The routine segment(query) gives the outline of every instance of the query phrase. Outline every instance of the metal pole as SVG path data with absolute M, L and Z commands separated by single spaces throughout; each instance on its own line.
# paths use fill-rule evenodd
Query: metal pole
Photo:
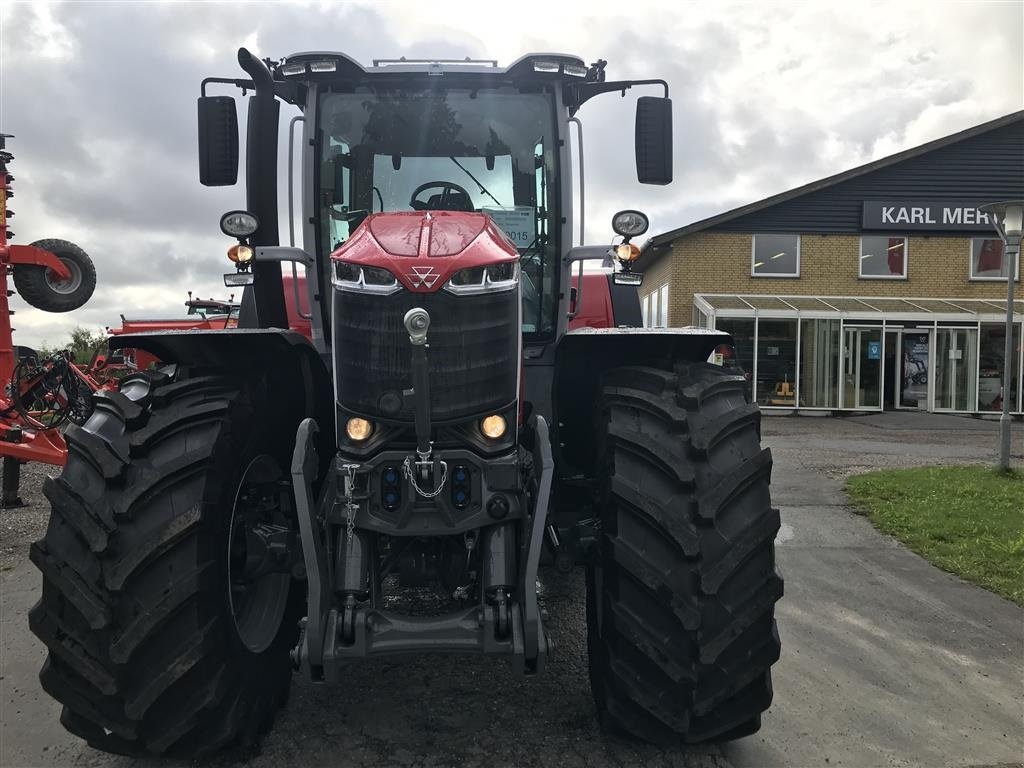
M 1000 447 L 999 470 L 1004 473 L 1010 470 L 1011 422 L 1010 412 L 1011 406 L 1011 373 L 1013 354 L 1014 288 L 1019 250 L 1019 243 L 1012 244 L 1008 242 L 1006 246 L 1006 259 L 1009 265 L 1008 270 L 1007 306 L 1003 369 L 1002 404 L 1002 411 L 1000 419 Z

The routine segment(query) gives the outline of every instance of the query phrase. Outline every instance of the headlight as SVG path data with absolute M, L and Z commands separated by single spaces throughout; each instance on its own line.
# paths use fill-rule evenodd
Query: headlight
M 506 419 L 502 416 L 496 414 L 485 417 L 480 423 L 480 429 L 483 435 L 488 438 L 494 440 L 501 438 L 505 434 L 507 427 Z
M 345 261 L 335 260 L 332 281 L 333 285 L 340 290 L 358 292 L 382 294 L 386 295 L 398 291 L 401 287 L 394 275 L 385 269 L 360 265 Z
M 373 424 L 367 420 L 362 418 L 355 417 L 349 419 L 346 424 L 346 433 L 349 438 L 356 442 L 361 442 L 367 439 L 373 432 Z
M 519 261 L 508 261 L 501 263 L 464 269 L 455 273 L 444 286 L 446 290 L 458 294 L 474 294 L 505 291 L 515 288 L 518 282 L 519 274 Z
M 253 234 L 258 228 L 259 223 L 256 216 L 246 211 L 237 210 L 226 213 L 221 217 L 220 224 L 220 228 L 224 234 L 232 237 L 241 238 L 247 237 Z
M 615 214 L 612 219 L 612 228 L 615 233 L 621 236 L 631 238 L 641 235 L 647 231 L 649 222 L 645 214 L 636 210 L 624 210 Z

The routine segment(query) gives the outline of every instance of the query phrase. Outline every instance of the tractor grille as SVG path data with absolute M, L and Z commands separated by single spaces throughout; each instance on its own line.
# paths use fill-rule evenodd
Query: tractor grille
M 413 421 L 413 402 L 403 400 L 401 391 L 412 388 L 410 341 L 402 319 L 413 306 L 428 310 L 431 320 L 428 334 L 432 419 L 439 422 L 492 412 L 516 399 L 519 346 L 519 291 L 490 294 L 457 296 L 443 290 L 428 295 L 401 290 L 389 296 L 372 295 L 335 291 L 333 320 L 336 375 L 339 405 L 358 413 L 405 421 Z M 387 402 L 397 403 L 396 396 L 403 401 L 399 411 L 387 410 Z

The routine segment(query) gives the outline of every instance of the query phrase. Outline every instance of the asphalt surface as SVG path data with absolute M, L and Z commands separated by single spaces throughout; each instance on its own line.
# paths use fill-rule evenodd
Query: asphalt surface
M 775 668 L 775 700 L 758 734 L 720 747 L 663 750 L 606 737 L 596 729 L 587 678 L 582 577 L 545 574 L 542 597 L 558 647 L 545 676 L 534 680 L 516 679 L 505 665 L 474 658 L 439 657 L 373 662 L 353 667 L 343 684 L 323 688 L 296 678 L 290 701 L 257 755 L 225 755 L 211 765 L 243 762 L 255 767 L 318 764 L 356 766 L 677 766 L 695 768 L 759 768 L 766 766 L 970 766 L 1019 765 L 1024 757 L 1024 609 L 928 565 L 845 507 L 841 487 L 846 475 L 875 468 L 950 463 L 992 464 L 997 443 L 993 422 L 913 413 L 841 419 L 767 418 L 763 433 L 775 456 L 773 499 L 783 512 L 777 555 L 786 580 L 786 595 L 776 608 L 784 654 Z M 42 692 L 35 677 L 45 652 L 27 628 L 26 613 L 38 596 L 39 575 L 26 558 L 27 544 L 42 533 L 47 509 L 37 487 L 46 468 L 31 467 L 22 482 L 30 508 L 0 511 L 0 766 L 128 766 L 140 763 L 95 752 L 60 728 L 57 705 Z M 1023 426 L 1015 424 L 1015 465 L 1024 465 Z

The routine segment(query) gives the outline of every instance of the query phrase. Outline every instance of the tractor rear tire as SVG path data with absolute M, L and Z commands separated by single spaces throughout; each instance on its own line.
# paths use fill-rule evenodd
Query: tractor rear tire
M 168 755 L 192 759 L 234 745 L 252 747 L 288 695 L 291 675 L 289 652 L 297 638 L 305 598 L 290 574 L 274 573 L 275 607 L 257 642 L 242 638 L 239 587 L 232 579 L 236 507 L 250 503 L 239 487 L 256 461 L 286 463 L 288 441 L 261 382 L 216 375 L 198 375 L 180 368 L 175 375 L 151 371 L 128 376 L 117 393 L 97 393 L 94 413 L 84 426 L 71 425 L 67 430 L 68 460 L 62 475 L 43 484 L 53 509 L 45 537 L 31 546 L 30 557 L 43 573 L 42 597 L 29 616 L 31 630 L 46 644 L 49 654 L 40 674 L 41 686 L 63 705 L 61 724 L 95 748 L 129 756 Z M 253 574 L 256 586 L 264 576 Z
M 28 264 L 18 264 L 14 266 L 13 279 L 17 291 L 28 304 L 43 311 L 58 313 L 72 311 L 84 305 L 93 294 L 96 284 L 96 270 L 91 258 L 78 246 L 68 241 L 57 239 L 46 239 L 31 243 L 31 245 L 52 252 L 69 270 L 72 276 L 67 280 L 61 280 L 55 277 L 47 267 Z
M 591 683 L 600 722 L 608 730 L 659 744 L 723 741 L 755 733 L 772 699 L 770 668 L 780 655 L 773 605 L 783 594 L 783 581 L 775 569 L 774 538 L 780 525 L 779 512 L 770 505 L 771 453 L 760 448 L 760 411 L 747 400 L 745 380 L 711 364 L 678 364 L 674 371 L 637 367 L 616 368 L 604 374 L 597 406 L 596 437 L 601 493 L 601 531 L 598 557 L 587 573 L 588 642 Z

